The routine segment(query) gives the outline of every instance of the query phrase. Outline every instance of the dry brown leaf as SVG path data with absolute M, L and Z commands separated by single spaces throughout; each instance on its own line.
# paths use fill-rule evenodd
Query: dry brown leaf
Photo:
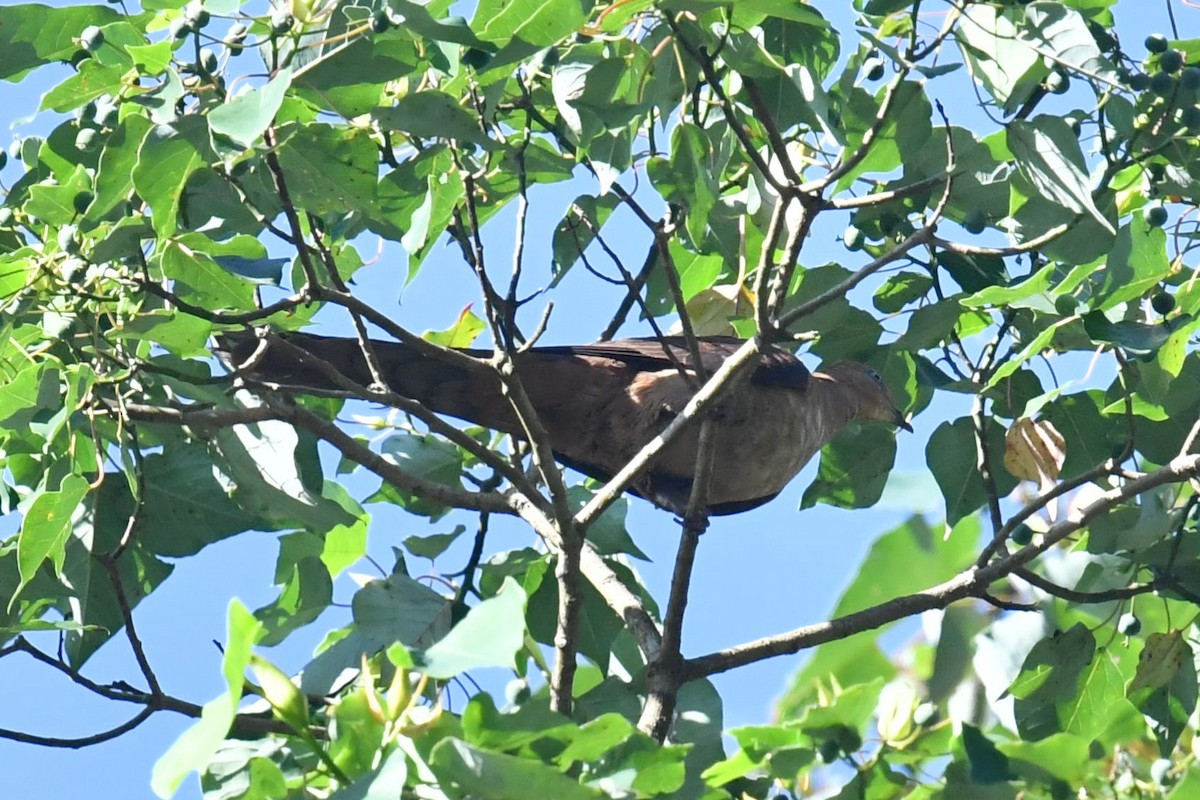
M 1054 482 L 1060 474 L 1065 458 L 1065 440 L 1049 421 L 1022 418 L 1016 421 L 1006 433 L 1004 463 L 1007 470 L 1016 477 L 1044 484 Z

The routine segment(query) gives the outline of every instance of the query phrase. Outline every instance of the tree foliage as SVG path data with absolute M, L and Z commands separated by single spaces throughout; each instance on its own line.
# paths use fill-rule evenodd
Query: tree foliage
M 1123 40 L 1109 0 L 1022 3 L 855 0 L 855 26 L 837 31 L 816 6 L 784 0 L 480 0 L 470 21 L 451 15 L 449 0 L 298 0 L 259 16 L 236 0 L 147 0 L 142 7 L 9 5 L 0 9 L 0 78 L 30 82 L 56 61 L 74 69 L 41 98 L 52 132 L 14 141 L 0 220 L 0 429 L 3 512 L 20 515 L 20 531 L 0 547 L 2 657 L 32 657 L 93 693 L 140 708 L 125 726 L 78 741 L 5 730 L 5 737 L 55 747 L 112 739 L 163 709 L 197 717 L 157 763 L 152 784 L 165 797 L 195 770 L 208 797 L 770 797 L 814 791 L 873 798 L 1195 796 L 1197 563 L 1200 291 L 1193 258 L 1200 177 L 1200 39 Z M 697 535 L 684 527 L 671 595 L 652 599 L 625 558 L 640 552 L 624 523 L 619 484 L 566 486 L 543 440 L 508 444 L 484 430 L 452 426 L 379 384 L 293 400 L 231 373 L 212 343 L 254 326 L 265 339 L 328 319 L 361 336 L 391 337 L 438 356 L 490 333 L 495 365 L 519 405 L 512 353 L 540 333 L 541 286 L 586 268 L 590 280 L 625 287 L 604 338 L 639 319 L 691 335 L 736 333 L 748 341 L 709 385 L 736 391 L 737 369 L 768 341 L 876 366 L 909 415 L 953 410 L 931 435 L 925 457 L 944 499 L 945 523 L 916 516 L 878 539 L 828 621 L 685 659 L 680 633 Z M 256 611 L 231 603 L 222 666 L 226 691 L 203 706 L 165 692 L 136 635 L 137 605 L 171 576 L 172 562 L 244 531 L 279 531 L 278 600 Z M 476 543 L 465 569 L 432 587 L 409 576 L 403 555 L 433 558 L 465 531 L 398 540 L 395 570 L 359 588 L 349 613 L 297 679 L 283 673 L 260 652 L 311 622 L 332 603 L 332 580 L 366 552 L 369 501 L 435 519 L 455 507 L 477 514 Z M 802 503 L 862 508 L 878 503 L 896 458 L 890 433 L 863 426 L 829 445 Z M 448 246 L 475 275 L 459 307 L 481 297 L 446 330 L 419 336 L 362 285 L 402 287 Z M 712 675 L 808 650 L 772 721 L 723 733 Z M 559 213 L 536 206 L 530 188 L 570 180 L 581 189 L 552 231 L 550 271 L 522 259 L 527 220 Z M 489 665 L 514 670 L 509 697 L 478 690 L 457 714 L 443 708 L 448 681 Z M 110 686 L 87 679 L 87 660 L 104 645 L 131 648 L 142 674 Z M 486 537 L 494 515 L 518 516 L 545 545 L 502 552 Z M 879 635 L 926 611 L 923 638 L 889 653 Z M 811 258 L 813 238 L 844 228 L 837 262 Z M 355 497 L 326 471 L 374 476 L 378 489 Z M 516 220 L 513 258 L 492 247 L 504 209 Z M 404 255 L 370 264 L 378 239 L 402 244 Z M 240 710 L 256 694 L 272 714 Z

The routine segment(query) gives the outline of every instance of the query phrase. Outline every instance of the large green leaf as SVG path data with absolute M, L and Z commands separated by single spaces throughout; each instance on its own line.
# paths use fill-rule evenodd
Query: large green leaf
M 112 8 L 99 5 L 84 5 L 57 8 L 40 4 L 19 4 L 0 8 L 0 52 L 5 53 L 0 65 L 0 79 L 17 80 L 27 71 L 54 61 L 68 61 L 79 48 L 77 40 L 84 29 L 92 25 L 100 26 L 121 19 L 121 13 Z
M 1116 234 L 1111 224 L 1092 199 L 1092 188 L 1085 160 L 1078 139 L 1067 122 L 1059 116 L 1041 115 L 1030 121 L 1015 120 L 1007 126 L 1007 143 L 1023 176 L 1034 186 L 1040 196 L 1076 213 L 1089 215 L 1111 234 Z
M 605 792 L 581 784 L 551 767 L 534 760 L 485 751 L 453 738 L 446 738 L 437 744 L 430 756 L 430 767 L 435 770 L 440 780 L 456 788 L 459 794 L 490 800 L 526 800 L 531 797 L 560 798 L 564 800 L 599 800 L 608 796 Z
M 513 666 L 516 652 L 523 646 L 525 630 L 524 616 L 526 595 L 518 584 L 510 578 L 505 581 L 499 593 L 476 606 L 442 638 L 426 649 L 418 660 L 422 671 L 434 678 L 450 678 L 471 669 L 492 666 Z
M 961 521 L 947 537 L 934 530 L 921 517 L 914 517 L 877 539 L 857 571 L 854 581 L 843 593 L 832 615 L 836 618 L 927 587 L 948 579 L 971 563 L 979 541 L 980 529 L 978 521 L 972 517 Z M 818 686 L 834 679 L 842 686 L 893 676 L 895 668 L 883 653 L 877 642 L 879 631 L 871 631 L 819 646 L 793 682 L 779 705 L 779 714 L 785 718 L 794 715 L 817 695 Z M 891 568 L 901 563 L 905 565 L 903 570 Z
M 933 433 L 926 448 L 926 460 L 945 498 L 947 521 L 953 525 L 985 504 L 988 493 L 979 470 L 975 428 L 972 419 L 964 417 L 951 422 L 943 422 Z M 996 486 L 997 499 L 1005 496 L 1015 487 L 1016 481 L 1003 467 L 1000 459 L 1005 450 L 1004 429 L 994 419 L 988 418 L 984 424 L 991 457 L 991 473 Z
M 250 662 L 252 647 L 257 640 L 260 630 L 259 623 L 241 603 L 235 600 L 229 606 L 226 638 L 223 649 L 222 672 L 226 688 L 223 694 L 205 704 L 200 719 L 184 732 L 158 760 L 154 767 L 151 786 L 160 798 L 170 798 L 191 771 L 203 771 L 228 734 L 243 693 L 244 673 Z

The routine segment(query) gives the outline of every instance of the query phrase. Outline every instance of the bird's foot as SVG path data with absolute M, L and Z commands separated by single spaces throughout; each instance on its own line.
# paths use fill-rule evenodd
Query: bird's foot
M 705 511 L 700 511 L 693 515 L 682 514 L 676 516 L 675 522 L 684 528 L 686 532 L 699 536 L 705 532 L 709 525 L 709 514 Z

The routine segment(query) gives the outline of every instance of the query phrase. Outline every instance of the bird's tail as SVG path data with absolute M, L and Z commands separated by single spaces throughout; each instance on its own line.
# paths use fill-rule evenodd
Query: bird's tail
M 474 366 L 428 356 L 400 343 L 372 340 L 372 348 L 382 376 L 391 390 L 404 397 L 420 402 L 429 409 L 498 430 L 513 432 L 517 425 L 514 413 L 502 394 L 499 380 L 494 370 L 484 364 Z M 299 393 L 339 392 L 348 389 L 337 377 L 368 388 L 374 381 L 361 347 L 356 339 L 291 333 L 279 336 L 281 343 L 267 343 L 264 352 L 259 352 L 261 339 L 248 335 L 223 335 L 218 341 L 218 350 L 226 364 L 252 379 Z M 464 351 L 479 356 L 483 351 Z

